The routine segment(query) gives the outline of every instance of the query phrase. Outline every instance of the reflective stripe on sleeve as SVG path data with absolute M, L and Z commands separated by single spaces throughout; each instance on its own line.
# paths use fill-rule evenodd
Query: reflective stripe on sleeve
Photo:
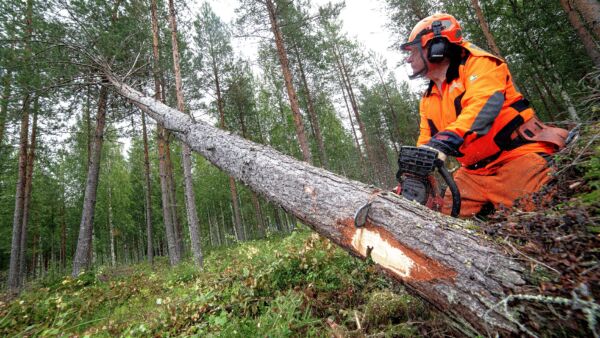
M 478 136 L 482 136 L 486 135 L 489 131 L 494 121 L 499 114 L 501 110 L 505 100 L 504 94 L 500 91 L 496 91 L 487 101 L 475 119 L 471 127 L 471 132 L 475 132 Z

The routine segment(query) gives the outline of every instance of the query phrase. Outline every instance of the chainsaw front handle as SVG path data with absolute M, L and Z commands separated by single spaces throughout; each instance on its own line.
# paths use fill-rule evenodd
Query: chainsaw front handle
M 451 216 L 456 218 L 460 214 L 461 204 L 461 199 L 460 192 L 453 178 L 444 165 L 444 162 L 440 160 L 436 160 L 436 165 L 440 174 L 448 186 L 451 192 L 452 196 L 452 205 Z

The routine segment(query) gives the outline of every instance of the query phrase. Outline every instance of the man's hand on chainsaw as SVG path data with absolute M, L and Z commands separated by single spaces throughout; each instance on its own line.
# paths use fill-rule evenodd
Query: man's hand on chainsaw
M 419 148 L 425 148 L 425 149 L 433 151 L 437 153 L 437 158 L 443 162 L 447 159 L 447 155 L 445 154 L 441 151 L 437 149 L 427 145 L 420 145 Z

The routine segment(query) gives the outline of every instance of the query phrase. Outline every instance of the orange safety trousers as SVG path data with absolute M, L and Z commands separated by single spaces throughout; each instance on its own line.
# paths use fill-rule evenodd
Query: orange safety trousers
M 461 204 L 460 217 L 471 217 L 480 212 L 483 206 L 490 203 L 497 209 L 502 206 L 507 207 L 512 207 L 517 199 L 526 198 L 537 192 L 552 179 L 553 170 L 542 156 L 536 153 L 528 153 L 502 164 L 493 174 L 481 175 L 464 167 L 459 168 L 453 176 L 461 196 Z M 452 203 L 452 197 L 448 190 L 445 195 L 442 211 L 445 214 L 450 214 Z M 533 203 L 525 203 L 526 212 L 534 208 Z

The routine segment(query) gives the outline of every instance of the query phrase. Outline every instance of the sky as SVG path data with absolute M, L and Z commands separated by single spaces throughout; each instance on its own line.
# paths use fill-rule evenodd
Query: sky
M 340 17 L 343 23 L 343 29 L 349 36 L 365 46 L 365 50 L 371 50 L 385 57 L 388 61 L 388 69 L 393 70 L 396 76 L 399 81 L 408 81 L 408 67 L 402 63 L 403 57 L 400 52 L 391 48 L 392 44 L 397 40 L 403 40 L 403 38 L 395 39 L 389 29 L 385 27 L 389 19 L 385 9 L 385 4 L 383 0 L 345 0 L 346 6 L 341 12 Z M 225 22 L 229 23 L 234 19 L 235 15 L 234 10 L 238 5 L 238 1 L 234 0 L 207 0 L 217 15 Z M 237 52 L 248 59 L 256 59 L 256 44 L 246 39 L 234 38 L 233 45 Z M 316 11 L 317 6 L 327 4 L 331 0 L 313 0 L 312 2 Z

